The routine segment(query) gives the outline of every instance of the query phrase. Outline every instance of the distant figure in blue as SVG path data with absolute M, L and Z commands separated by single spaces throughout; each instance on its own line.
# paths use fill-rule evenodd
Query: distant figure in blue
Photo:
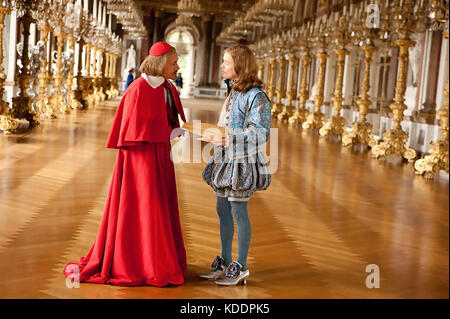
M 179 94 L 180 94 L 181 90 L 183 87 L 183 79 L 180 73 L 179 74 L 178 72 L 177 77 L 175 81 L 176 88 Z
M 132 67 L 129 71 L 125 88 L 126 91 L 128 87 L 134 80 L 134 74 L 133 76 L 135 69 L 133 68 Z

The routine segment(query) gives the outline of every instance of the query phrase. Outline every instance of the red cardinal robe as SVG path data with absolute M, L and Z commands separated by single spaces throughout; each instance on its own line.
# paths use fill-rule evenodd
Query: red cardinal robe
M 186 276 L 186 256 L 179 217 L 174 167 L 170 154 L 171 149 L 170 140 L 171 128 L 168 123 L 163 84 L 154 89 L 141 76 L 129 86 L 118 107 L 107 142 L 107 148 L 117 148 L 118 152 L 107 201 L 96 241 L 86 256 L 81 258 L 78 263 L 69 263 L 64 269 L 65 276 L 75 279 L 79 271 L 79 281 L 83 282 L 108 284 L 124 286 L 151 285 L 161 287 L 171 284 L 178 285 L 183 284 Z M 174 86 L 169 84 L 176 108 L 183 121 L 185 117 L 178 94 Z

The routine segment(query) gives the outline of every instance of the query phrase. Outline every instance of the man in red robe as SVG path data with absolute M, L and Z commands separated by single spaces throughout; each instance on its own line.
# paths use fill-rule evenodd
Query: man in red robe
M 132 82 L 125 93 L 118 107 L 107 142 L 106 147 L 119 149 L 103 217 L 97 238 L 87 255 L 77 263 L 69 263 L 64 270 L 65 276 L 83 282 L 109 284 L 123 286 L 149 285 L 161 287 L 171 284 L 176 285 L 183 284 L 186 276 L 186 256 L 179 217 L 174 167 L 170 154 L 171 150 L 170 139 L 178 136 L 179 125 L 178 114 L 185 123 L 185 116 L 176 88 L 167 79 L 175 80 L 179 67 L 177 63 L 178 57 L 175 48 L 164 42 L 157 42 L 151 48 L 149 54 L 140 67 L 141 77 Z

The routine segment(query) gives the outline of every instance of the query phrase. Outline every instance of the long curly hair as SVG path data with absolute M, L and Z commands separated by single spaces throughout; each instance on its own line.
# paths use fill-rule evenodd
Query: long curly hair
M 233 82 L 233 88 L 235 91 L 244 92 L 254 87 L 263 88 L 264 84 L 257 76 L 257 68 L 256 59 L 254 54 L 247 46 L 243 45 L 237 45 L 226 49 L 224 52 L 230 54 L 233 60 L 234 64 L 234 71 L 237 76 L 236 82 Z

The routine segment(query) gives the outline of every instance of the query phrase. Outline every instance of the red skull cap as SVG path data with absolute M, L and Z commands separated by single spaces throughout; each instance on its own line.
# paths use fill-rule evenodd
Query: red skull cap
M 163 55 L 167 53 L 172 49 L 173 49 L 173 46 L 172 46 L 166 42 L 161 41 L 161 42 L 154 43 L 150 49 L 149 54 L 152 56 L 158 56 Z

